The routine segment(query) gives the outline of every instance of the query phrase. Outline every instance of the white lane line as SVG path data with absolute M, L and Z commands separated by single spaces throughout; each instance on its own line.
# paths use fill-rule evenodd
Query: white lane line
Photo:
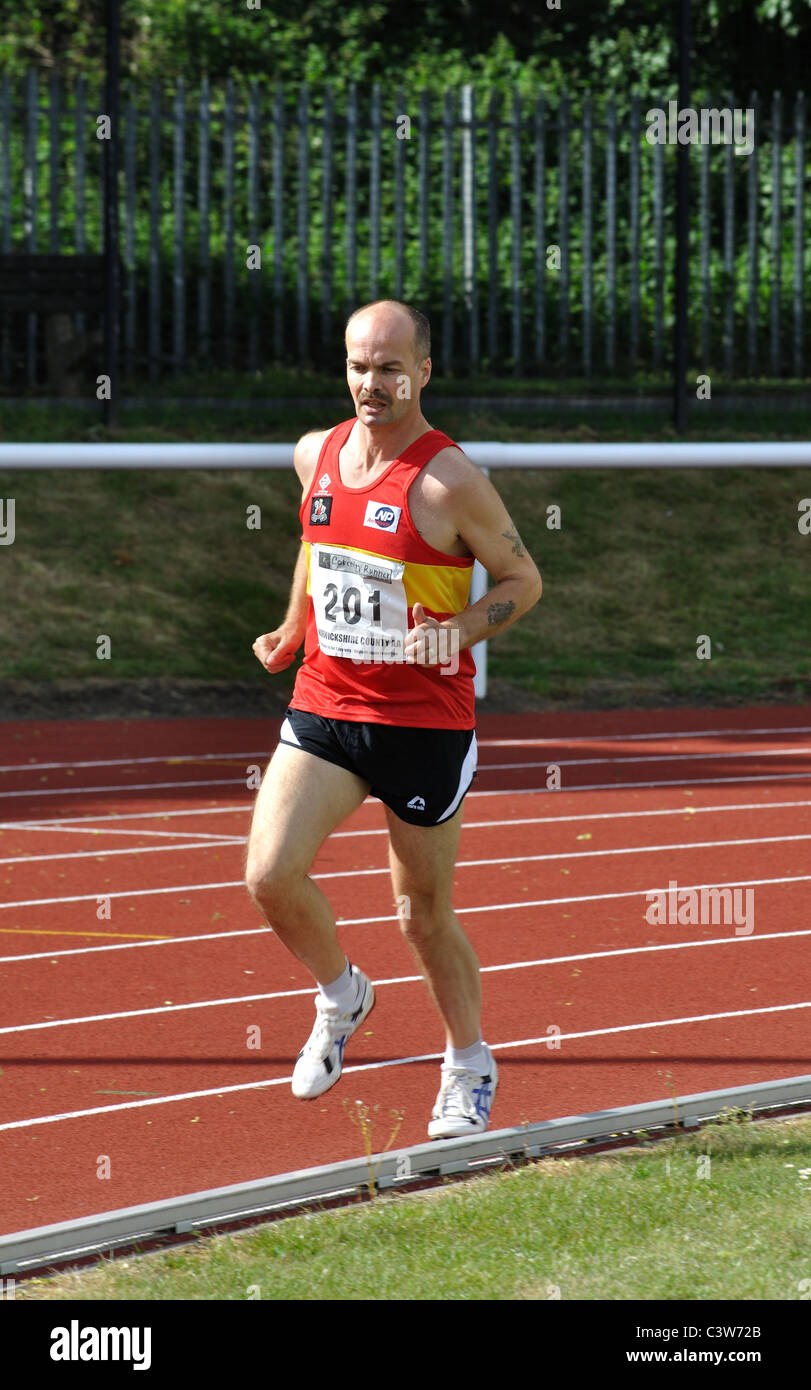
M 126 941 L 108 945 L 30 953 L 0 957 L 0 964 L 11 964 L 23 961 L 50 960 L 57 957 L 82 956 L 89 954 L 124 950 L 147 949 L 170 946 L 185 946 L 192 943 L 209 942 L 274 933 L 267 926 L 226 932 L 215 932 L 145 941 Z M 742 937 L 709 939 L 705 942 L 680 943 L 630 948 L 617 948 L 607 952 L 591 953 L 587 956 L 558 957 L 554 959 L 571 960 L 594 958 L 603 955 L 623 954 L 671 949 L 688 946 L 721 944 L 729 940 L 757 939 L 761 941 L 811 935 L 811 931 L 802 930 L 759 934 L 755 937 Z M 393 914 L 389 916 L 359 919 L 339 919 L 339 925 L 344 926 L 383 922 L 394 922 L 399 919 Z M 456 909 L 457 912 L 470 913 L 500 910 L 491 906 Z M 516 904 L 503 904 L 503 910 L 513 909 Z M 528 906 L 524 902 L 518 906 Z
M 184 781 L 154 782 L 139 784 L 125 784 L 78 786 L 38 789 L 22 789 L 0 792 L 0 798 L 16 798 L 23 801 L 32 797 L 89 794 L 112 792 L 118 794 L 128 794 L 136 790 L 146 790 L 169 789 L 177 791 L 190 787 L 247 785 L 244 778 L 225 778 Z
M 618 849 L 561 852 L 552 854 L 484 859 L 457 862 L 456 868 L 495 866 L 504 864 L 602 857 L 614 855 L 670 852 L 675 850 L 732 846 L 739 844 L 768 843 L 810 839 L 811 835 L 804 834 L 790 837 L 766 837 L 761 841 L 753 840 L 702 842 Z M 136 890 L 107 891 L 0 903 L 1 910 L 89 901 L 97 902 L 101 898 L 114 899 L 245 887 L 244 879 L 205 883 L 191 883 Z M 313 880 L 322 880 L 382 876 L 390 875 L 389 866 L 380 868 L 322 872 L 309 875 Z M 769 883 L 803 881 L 811 875 L 751 881 Z
M 811 833 L 799 833 L 792 835 L 744 838 L 703 842 L 685 842 L 577 851 L 565 851 L 543 854 L 457 861 L 456 869 L 504 864 L 602 857 L 622 855 L 775 843 L 779 844 L 811 839 Z M 0 864 L 25 864 L 51 860 L 93 859 L 154 852 L 177 851 L 192 849 L 210 849 L 223 845 L 245 845 L 245 837 L 234 837 L 214 843 L 146 846 L 136 848 L 54 853 L 47 855 L 0 858 Z M 322 872 L 309 875 L 313 879 L 341 878 L 384 875 L 391 872 L 387 866 L 380 868 Z
M 634 956 L 668 951 L 732 945 L 747 941 L 766 941 L 811 935 L 810 929 L 791 932 L 779 932 L 742 937 L 738 936 L 630 947 L 525 960 L 480 967 L 481 973 L 498 973 L 580 962 L 601 960 L 623 956 Z M 168 1005 L 43 1021 L 26 1024 L 0 1027 L 0 1035 L 8 1035 L 76 1025 L 87 1024 L 233 1005 L 274 999 L 281 1000 L 314 995 L 315 989 L 312 985 L 305 988 L 195 1001 L 180 1005 Z M 423 976 L 418 974 L 413 976 L 381 978 L 372 981 L 375 988 L 400 984 L 423 983 Z
M 794 800 L 790 801 L 747 803 L 720 803 L 704 806 L 694 806 L 687 804 L 672 808 L 626 811 L 597 812 L 593 813 L 584 812 L 560 816 L 547 816 L 463 822 L 462 832 L 469 829 L 510 827 L 516 825 L 551 824 L 597 820 L 610 820 L 640 818 L 660 816 L 679 816 L 728 811 L 781 809 L 797 807 L 811 807 L 811 800 Z M 330 839 L 338 835 L 349 836 L 356 835 L 387 834 L 387 829 L 362 831 L 334 832 Z
M 146 896 L 237 888 L 245 888 L 244 880 L 236 880 L 207 883 L 195 883 L 186 885 L 111 892 L 105 892 L 28 900 L 0 904 L 2 910 L 25 907 L 51 905 L 87 901 L 98 902 L 99 898 L 118 899 L 140 896 Z
M 616 742 L 697 738 L 732 735 L 744 737 L 766 734 L 811 733 L 811 725 L 805 726 L 760 727 L 750 728 L 730 727 L 680 731 L 667 731 L 642 733 L 575 735 L 560 736 L 556 738 L 536 737 L 509 739 L 497 739 L 477 738 L 478 746 L 560 746 L 564 744 L 597 744 L 610 741 Z
M 652 1028 L 660 1028 L 737 1018 L 743 1018 L 759 1015 L 771 1014 L 811 1008 L 811 1001 L 802 1001 L 796 1003 L 725 1012 L 623 1025 L 592 1030 L 575 1031 L 559 1035 L 556 1041 L 573 1040 L 646 1030 Z M 492 1050 L 504 1050 L 543 1043 L 548 1046 L 549 1034 L 541 1037 L 490 1045 Z
M 264 1080 L 206 1089 L 55 1114 L 35 1117 L 0 1124 L 0 1132 L 121 1111 L 231 1094 L 289 1084 L 293 1080 L 291 1075 Z M 811 1007 L 811 1000 L 795 1003 L 744 1010 L 652 1021 L 556 1035 L 557 1042 L 687 1025 L 721 1020 L 787 1012 Z M 441 1060 L 443 1053 L 418 1055 L 379 1062 L 353 1065 L 343 1068 L 343 1075 L 383 1069 L 420 1062 Z M 489 1044 L 493 1051 L 541 1045 L 548 1047 L 549 1035 L 540 1037 Z
M 191 1002 L 183 1005 L 169 1005 L 86 1016 L 52 1020 L 16 1026 L 0 1027 L 0 1035 L 23 1033 L 75 1025 L 96 1023 L 180 1012 L 188 1012 L 198 1009 L 238 1005 L 245 1003 L 295 997 L 305 995 L 314 996 L 314 987 L 296 990 L 254 994 L 225 998 Z M 415 976 L 414 980 L 421 980 L 422 976 Z
M 566 821 L 582 819 L 611 819 L 719 811 L 779 809 L 811 805 L 809 798 L 778 802 L 716 803 L 705 806 L 684 805 L 672 808 L 594 813 L 581 812 L 570 815 L 478 822 L 466 822 L 463 828 Z M 136 813 L 118 813 L 73 817 L 38 818 L 34 821 L 0 821 L 0 829 L 50 828 L 62 829 L 68 826 L 103 823 L 106 828 L 112 822 L 177 818 L 189 816 L 237 814 L 248 815 L 253 811 L 252 803 L 219 807 L 191 808 L 180 810 L 159 810 Z M 468 796 L 489 796 L 538 794 L 547 797 L 551 790 L 545 787 L 532 789 L 513 789 L 482 792 L 469 792 Z M 331 838 L 387 834 L 387 828 L 362 830 L 336 831 Z M 638 785 L 651 786 L 688 786 L 692 783 L 688 780 L 675 783 L 647 783 Z M 618 790 L 617 784 L 612 783 L 598 789 Z M 202 835 L 206 832 L 186 831 L 177 833 Z M 706 779 L 699 785 L 711 784 L 717 779 Z M 376 799 L 369 798 L 366 804 L 373 805 Z M 572 791 L 589 790 L 574 787 Z M 133 830 L 120 833 L 138 833 Z
M 806 781 L 811 773 L 748 773 L 742 777 L 667 777 L 636 783 L 613 781 L 609 783 L 582 783 L 574 787 L 562 787 L 555 793 L 593 791 L 634 791 L 650 787 L 717 787 L 723 783 L 749 783 L 785 781 Z M 208 780 L 167 783 L 137 783 L 129 787 L 51 787 L 36 791 L 0 791 L 0 796 L 17 796 L 18 801 L 24 801 L 31 796 L 68 796 L 91 795 L 97 792 L 110 791 L 127 794 L 132 791 L 184 791 L 189 787 L 234 787 L 245 784 L 241 777 L 213 777 Z M 549 787 L 498 787 L 491 791 L 469 791 L 466 796 L 513 796 L 556 795 Z M 521 763 L 503 763 L 502 770 L 511 769 L 520 771 Z M 203 812 L 173 812 L 179 816 L 203 815 Z M 116 817 L 122 820 L 135 820 L 135 814 Z M 149 815 L 166 816 L 172 812 L 150 812 Z M 210 815 L 221 815 L 221 809 L 210 809 Z M 530 766 L 549 767 L 548 763 L 534 763 Z M 478 773 L 487 773 L 487 767 L 481 766 Z M 97 820 L 101 817 L 89 816 L 88 820 Z M 376 801 L 373 795 L 368 801 Z
M 694 806 L 686 803 L 672 808 L 625 811 L 597 812 L 582 812 L 558 816 L 519 817 L 504 819 L 469 821 L 463 822 L 462 832 L 483 828 L 508 828 L 521 825 L 539 825 L 606 820 L 631 819 L 661 816 L 680 816 L 707 813 L 752 810 L 758 811 L 799 807 L 811 807 L 811 800 L 748 803 L 718 803 L 705 806 Z M 373 828 L 333 832 L 328 840 L 339 838 L 356 838 L 388 835 L 386 826 L 379 828 Z M 495 793 L 480 793 L 480 795 L 495 795 Z
M 205 933 L 191 936 L 167 937 L 149 941 L 124 941 L 113 944 L 80 948 L 72 948 L 0 957 L 0 964 L 10 964 L 19 961 L 48 960 L 58 957 L 82 955 L 111 951 L 129 950 L 147 946 L 180 944 L 222 940 L 233 937 L 240 937 L 264 934 L 273 935 L 269 926 L 225 932 Z
M 716 786 L 724 784 L 766 782 L 770 783 L 789 780 L 810 780 L 811 770 L 800 773 L 776 773 L 757 775 L 753 774 L 725 777 L 666 779 L 631 782 L 615 782 L 596 784 L 580 784 L 552 790 L 548 787 L 530 787 L 498 788 L 486 791 L 472 791 L 467 793 L 467 797 L 532 795 L 537 794 L 551 795 L 576 794 L 588 791 L 626 792 L 630 790 L 703 786 Z M 488 770 L 480 767 L 479 772 Z
M 811 754 L 811 746 L 806 745 L 795 748 L 775 749 L 735 750 L 731 752 L 691 753 L 680 754 L 666 753 L 651 755 L 562 759 L 557 758 L 552 761 L 559 767 L 572 767 L 592 765 L 612 765 L 641 763 L 709 760 L 727 762 L 747 758 L 797 756 Z M 549 767 L 549 760 L 503 763 L 480 763 L 479 772 L 510 770 L 521 770 L 529 768 Z
M 564 897 L 539 900 L 530 900 L 473 907 L 458 907 L 454 909 L 457 915 L 484 913 L 587 902 L 606 901 L 637 897 L 647 897 L 648 893 L 663 894 L 668 892 L 668 888 L 656 888 Z M 761 886 L 807 881 L 811 881 L 811 875 L 755 880 L 741 880 L 722 883 L 678 884 L 679 892 L 707 888 L 735 888 Z M 366 925 L 399 920 L 396 916 L 385 915 L 356 919 L 337 919 L 339 925 Z
M 811 839 L 811 832 L 793 835 L 692 842 L 682 842 L 580 851 L 563 851 L 545 854 L 504 857 L 457 862 L 456 868 L 488 866 L 503 864 L 548 861 L 654 853 L 760 844 L 781 843 Z M 320 875 L 312 875 L 312 877 L 349 877 L 355 872 L 370 874 L 389 872 L 388 868 L 381 870 L 343 871 Z
M 204 761 L 233 761 L 248 758 L 268 758 L 271 754 L 266 750 L 250 752 L 222 753 L 212 752 L 197 754 L 167 754 L 126 758 L 47 762 L 33 762 L 0 766 L 0 773 L 100 767 L 133 766 L 137 765 L 158 764 L 171 765 Z
M 45 824 L 33 824 L 25 822 L 10 822 L 0 823 L 0 830 L 8 830 L 54 834 L 78 834 L 102 836 L 117 835 L 179 839 L 190 836 L 202 843 L 207 842 L 215 843 L 223 842 L 230 843 L 235 837 L 227 832 L 216 833 L 188 830 L 164 831 L 141 828 L 135 829 L 121 829 L 110 826 L 95 828 L 88 826 L 78 826 L 60 825 L 57 821 Z
M 244 778 L 232 778 L 148 783 L 48 788 L 22 788 L 12 791 L 0 791 L 0 798 L 16 798 L 22 800 L 33 797 L 106 793 L 128 794 L 136 790 L 174 789 L 178 790 L 190 787 L 244 785 Z M 668 762 L 701 760 L 730 761 L 748 757 L 800 755 L 811 753 L 811 748 L 804 746 L 797 749 L 758 750 L 729 753 L 686 754 L 636 757 L 613 757 L 582 759 L 554 759 L 555 766 L 606 765 L 643 762 Z M 480 774 L 490 771 L 515 771 L 549 766 L 548 762 L 528 762 L 490 764 L 482 763 L 479 767 Z M 680 785 L 675 780 L 666 782 L 609 784 L 614 790 L 635 786 Z M 765 777 L 702 779 L 716 782 L 729 781 L 770 780 Z M 570 789 L 581 791 L 593 788 L 580 786 Z M 689 779 L 691 783 L 701 784 L 699 779 Z M 775 779 L 782 774 L 771 774 Z M 793 774 L 790 776 L 802 776 L 808 774 Z
M 645 733 L 615 733 L 584 735 L 565 735 L 554 738 L 536 737 L 509 739 L 478 738 L 478 746 L 554 746 L 559 747 L 571 744 L 600 744 L 608 742 L 705 738 L 733 735 L 738 737 L 811 732 L 811 726 L 777 726 L 773 727 L 731 727 L 673 731 L 657 731 Z M 6 765 L 0 765 L 0 772 L 36 771 L 71 768 L 129 766 L 163 763 L 172 764 L 187 762 L 229 760 L 269 757 L 273 748 L 250 751 L 230 751 L 183 754 L 171 753 L 123 758 L 49 762 L 30 762 Z
M 187 885 L 112 892 L 105 892 L 28 900 L 0 904 L 2 910 L 21 907 L 50 905 L 73 902 L 90 901 L 97 902 L 101 898 L 117 899 L 140 896 L 160 895 L 241 887 L 245 887 L 244 880 L 200 884 L 196 883 Z
M 811 806 L 811 798 L 777 802 L 715 803 L 704 806 L 685 804 L 671 808 L 601 812 L 581 812 L 559 816 L 547 816 L 464 822 L 462 830 L 532 824 L 550 824 L 577 821 L 637 818 L 751 810 L 757 811 Z M 90 825 L 85 828 L 84 822 L 103 823 L 110 833 L 164 835 L 192 835 L 202 838 L 207 832 L 187 831 L 169 832 L 116 829 L 110 822 L 202 815 L 238 814 L 249 815 L 252 809 L 250 804 L 216 808 L 204 808 L 175 811 L 159 811 L 65 818 L 59 817 L 29 821 L 0 821 L 0 830 L 35 829 L 63 831 L 78 825 L 77 833 L 97 833 Z M 381 827 L 333 832 L 329 839 L 387 835 L 388 829 Z M 219 835 L 209 834 L 213 840 L 230 838 L 225 831 Z M 513 793 L 488 792 L 467 794 L 492 796 Z M 549 795 L 549 788 L 542 788 L 538 794 Z
M 22 820 L 8 821 L 0 821 L 0 829 L 37 828 L 62 828 L 73 825 L 81 826 L 113 822 L 117 823 L 138 820 L 168 819 L 188 816 L 213 815 L 236 813 L 248 814 L 252 808 L 252 802 L 232 806 L 189 808 L 178 810 L 152 810 L 148 812 L 118 812 L 107 814 L 102 813 L 70 817 L 28 817 Z M 187 832 L 191 834 L 202 834 L 206 832 Z
M 156 852 L 177 852 L 189 850 L 208 850 L 229 845 L 245 845 L 245 836 L 212 841 L 210 840 L 157 846 L 153 845 L 127 848 L 100 849 L 72 852 L 65 852 L 40 855 L 29 855 L 0 858 L 0 864 L 27 864 L 58 860 L 97 859 L 128 855 L 137 855 Z

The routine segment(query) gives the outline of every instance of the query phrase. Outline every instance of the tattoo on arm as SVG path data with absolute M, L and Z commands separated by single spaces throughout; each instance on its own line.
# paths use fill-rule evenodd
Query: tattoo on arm
M 498 625 L 510 618 L 515 610 L 515 603 L 511 600 L 504 602 L 497 602 L 490 605 L 487 610 L 488 625 Z
M 501 534 L 512 543 L 512 550 L 519 558 L 523 558 L 526 553 L 522 542 L 514 526 L 513 525 L 508 531 Z

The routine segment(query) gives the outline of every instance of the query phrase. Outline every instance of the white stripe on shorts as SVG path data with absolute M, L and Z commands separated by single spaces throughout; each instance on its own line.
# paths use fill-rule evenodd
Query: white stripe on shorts
M 477 744 L 475 730 L 472 739 L 461 769 L 459 784 L 453 800 L 448 808 L 439 819 L 438 824 L 451 817 L 459 806 L 463 796 L 471 784 L 477 764 Z
M 289 742 L 301 747 L 300 741 L 297 737 L 288 716 L 286 717 L 280 729 L 279 736 L 280 741 L 284 741 Z

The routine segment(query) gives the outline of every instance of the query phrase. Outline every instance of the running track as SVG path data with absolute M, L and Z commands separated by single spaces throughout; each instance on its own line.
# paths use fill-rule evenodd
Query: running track
M 363 1143 L 342 1102 L 378 1106 L 372 1146 L 385 1146 L 393 1108 L 405 1113 L 395 1148 L 425 1142 L 444 1039 L 424 985 L 394 919 L 381 805 L 370 799 L 329 841 L 313 868 L 342 922 L 342 943 L 377 984 L 377 1007 L 348 1048 L 344 1078 L 325 1098 L 303 1104 L 289 1093 L 291 1066 L 314 1021 L 311 982 L 260 921 L 242 885 L 243 848 L 254 793 L 247 788 L 247 767 L 263 765 L 275 742 L 279 720 L 15 722 L 0 726 L 0 1234 L 358 1156 Z M 501 1068 L 494 1128 L 803 1073 L 810 1069 L 811 706 L 739 709 L 484 717 L 479 721 L 480 773 L 467 805 L 456 880 L 456 908 L 484 969 L 484 1031 Z M 752 888 L 755 924 L 649 924 L 646 893 L 669 885 Z M 560 767 L 561 790 L 546 790 L 549 765 Z

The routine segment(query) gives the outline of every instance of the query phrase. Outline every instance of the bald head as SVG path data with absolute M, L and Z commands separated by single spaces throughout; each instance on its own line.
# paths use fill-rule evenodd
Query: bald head
M 362 329 L 365 337 L 369 331 L 374 336 L 402 339 L 402 330 L 406 329 L 409 339 L 409 349 L 415 365 L 419 366 L 431 353 L 430 326 L 428 320 L 420 311 L 407 304 L 393 300 L 381 300 L 368 303 L 355 310 L 347 320 L 346 329 L 347 352 L 350 345 L 350 334 Z

